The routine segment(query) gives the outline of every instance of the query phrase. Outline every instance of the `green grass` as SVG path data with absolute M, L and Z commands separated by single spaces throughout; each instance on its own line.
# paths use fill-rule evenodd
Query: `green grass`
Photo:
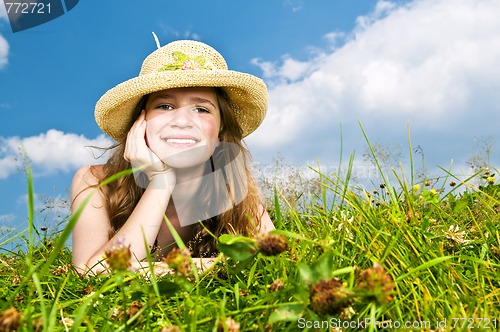
M 443 169 L 444 184 L 437 188 L 426 181 L 416 183 L 411 173 L 409 181 L 401 171 L 392 173 L 396 185 L 388 184 L 388 175 L 381 173 L 383 185 L 376 184 L 369 191 L 361 190 L 350 184 L 350 171 L 341 178 L 339 174 L 318 174 L 320 190 L 298 207 L 297 199 L 289 205 L 276 189 L 270 212 L 278 230 L 274 233 L 286 236 L 288 249 L 275 256 L 266 256 L 259 252 L 263 245 L 272 246 L 283 239 L 278 236 L 262 240 L 225 236 L 220 238 L 221 260 L 209 271 L 155 278 L 123 271 L 87 278 L 79 277 L 71 268 L 71 252 L 65 245 L 78 214 L 68 220 L 68 227 L 50 237 L 40 237 L 34 226 L 33 182 L 28 171 L 28 219 L 31 227 L 20 238 L 25 239 L 26 248 L 0 252 L 0 330 L 39 331 L 292 331 L 300 330 L 327 331 L 339 325 L 351 326 L 343 330 L 360 330 L 358 323 L 370 318 L 379 322 L 379 326 L 367 325 L 366 330 L 397 330 L 393 324 L 419 322 L 424 328 L 414 325 L 414 330 L 462 331 L 473 325 L 478 330 L 495 330 L 492 319 L 500 319 L 500 234 L 499 230 L 500 186 L 492 174 L 478 173 L 463 183 Z M 3 237 L 0 241 L 3 247 L 10 240 Z

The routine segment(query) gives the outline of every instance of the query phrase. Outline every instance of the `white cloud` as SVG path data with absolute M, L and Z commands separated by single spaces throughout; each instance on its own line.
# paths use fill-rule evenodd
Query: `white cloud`
M 478 121 L 498 116 L 500 101 L 500 52 L 500 21 L 497 17 L 500 12 L 500 0 L 419 0 L 403 5 L 388 1 L 379 1 L 373 12 L 357 19 L 355 29 L 348 36 L 342 46 L 333 45 L 321 53 L 314 53 L 308 62 L 297 61 L 286 55 L 279 64 L 263 60 L 252 60 L 261 67 L 270 86 L 269 112 L 263 124 L 248 140 L 251 145 L 261 148 L 265 147 L 274 149 L 299 142 L 309 137 L 324 135 L 337 128 L 339 122 L 356 122 L 359 118 L 363 122 L 376 123 L 381 132 L 389 132 L 396 122 L 398 126 L 410 119 L 413 128 L 424 125 L 426 129 L 441 130 L 459 123 L 472 124 L 468 121 L 473 117 Z M 336 32 L 325 35 L 325 39 L 335 43 L 343 33 Z M 477 123 L 486 128 L 493 130 L 493 124 L 490 120 Z
M 280 80 L 273 84 L 281 83 L 285 83 L 298 80 L 303 78 L 307 74 L 311 67 L 311 63 L 299 61 L 294 59 L 288 55 L 283 56 L 282 65 L 278 67 L 276 63 L 272 63 L 267 61 L 262 61 L 256 58 L 252 59 L 251 63 L 258 66 L 263 70 L 264 78 L 267 78 L 272 81 L 272 80 L 277 78 Z
M 73 171 L 80 167 L 91 164 L 101 163 L 105 161 L 106 156 L 101 156 L 102 151 L 90 148 L 90 146 L 105 147 L 110 145 L 111 141 L 103 135 L 93 139 L 89 139 L 83 136 L 51 129 L 45 133 L 35 136 L 25 138 L 13 137 L 6 138 L 0 137 L 0 179 L 8 177 L 22 168 L 23 160 L 21 149 L 25 150 L 36 175 L 50 175 L 59 172 L 68 172 Z
M 0 34 L 0 69 L 2 69 L 8 63 L 9 45 L 6 39 Z
M 3 20 L 8 20 L 8 18 L 6 10 L 5 5 L 0 5 L 0 20 L 5 19 Z
M 182 38 L 185 39 L 201 40 L 202 38 L 200 35 L 194 32 L 188 30 L 181 32 L 162 22 L 160 22 L 159 25 L 162 34 L 165 35 L 167 40 L 162 42 L 161 38 L 160 41 L 161 46 L 163 46 L 169 42 L 171 41 L 173 35 L 174 39 Z
M 302 9 L 304 5 L 304 1 L 300 0 L 285 0 L 284 3 L 284 4 L 286 7 L 290 7 L 293 12 L 296 12 L 301 10 Z
M 0 34 L 0 69 L 2 69 L 8 62 L 9 45 L 6 39 Z M 0 21 L 3 20 L 8 21 L 8 18 L 6 10 L 4 5 L 0 3 Z

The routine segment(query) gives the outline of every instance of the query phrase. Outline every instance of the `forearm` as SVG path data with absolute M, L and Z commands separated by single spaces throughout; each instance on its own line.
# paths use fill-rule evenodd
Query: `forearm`
M 166 209 L 171 196 L 171 189 L 166 186 L 155 185 L 152 181 L 145 191 L 129 218 L 114 236 L 98 250 L 92 256 L 87 262 L 87 266 L 91 267 L 101 260 L 106 250 L 111 249 L 117 245 L 129 246 L 132 253 L 133 260 L 141 260 L 145 258 L 147 252 L 153 245 L 157 237 L 160 228 L 163 222 Z
M 199 273 L 206 271 L 212 267 L 216 262 L 220 261 L 220 258 L 214 258 L 192 258 L 192 260 L 195 265 L 198 272 Z M 153 262 L 152 265 L 155 276 L 162 276 L 168 274 L 175 274 L 175 271 L 169 267 L 167 263 L 163 262 Z M 131 270 L 139 272 L 145 274 L 149 274 L 151 271 L 151 267 L 147 261 L 140 262 L 136 261 L 132 263 Z

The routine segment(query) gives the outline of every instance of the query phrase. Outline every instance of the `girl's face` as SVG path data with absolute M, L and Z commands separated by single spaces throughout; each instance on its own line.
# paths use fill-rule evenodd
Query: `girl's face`
M 218 136 L 221 123 L 220 113 L 215 88 L 194 87 L 192 88 L 178 88 L 159 91 L 148 96 L 145 108 L 147 125 L 146 132 L 146 139 L 149 147 L 166 165 L 177 169 L 188 168 L 201 165 L 208 160 L 213 153 L 219 141 Z

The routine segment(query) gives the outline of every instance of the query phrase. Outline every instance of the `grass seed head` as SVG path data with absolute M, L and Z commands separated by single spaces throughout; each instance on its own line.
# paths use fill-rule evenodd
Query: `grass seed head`
M 365 293 L 367 298 L 380 304 L 389 303 L 393 298 L 393 285 L 392 278 L 384 269 L 380 264 L 374 263 L 373 267 L 362 271 L 357 277 L 358 285 L 358 289 Z
M 105 251 L 105 258 L 108 265 L 112 271 L 124 271 L 131 267 L 131 261 L 130 263 L 132 257 L 131 253 L 130 246 L 126 246 L 122 244 L 118 244 L 113 247 Z
M 261 253 L 265 256 L 274 256 L 279 254 L 282 252 L 287 250 L 288 246 L 288 242 L 286 236 L 282 234 L 265 234 L 267 235 L 260 236 L 257 240 L 257 245 L 259 248 Z
M 338 314 L 351 305 L 353 293 L 344 287 L 342 282 L 336 278 L 332 278 L 330 279 L 322 279 L 318 282 L 312 285 L 310 291 L 310 306 L 313 311 L 320 315 L 334 315 Z

